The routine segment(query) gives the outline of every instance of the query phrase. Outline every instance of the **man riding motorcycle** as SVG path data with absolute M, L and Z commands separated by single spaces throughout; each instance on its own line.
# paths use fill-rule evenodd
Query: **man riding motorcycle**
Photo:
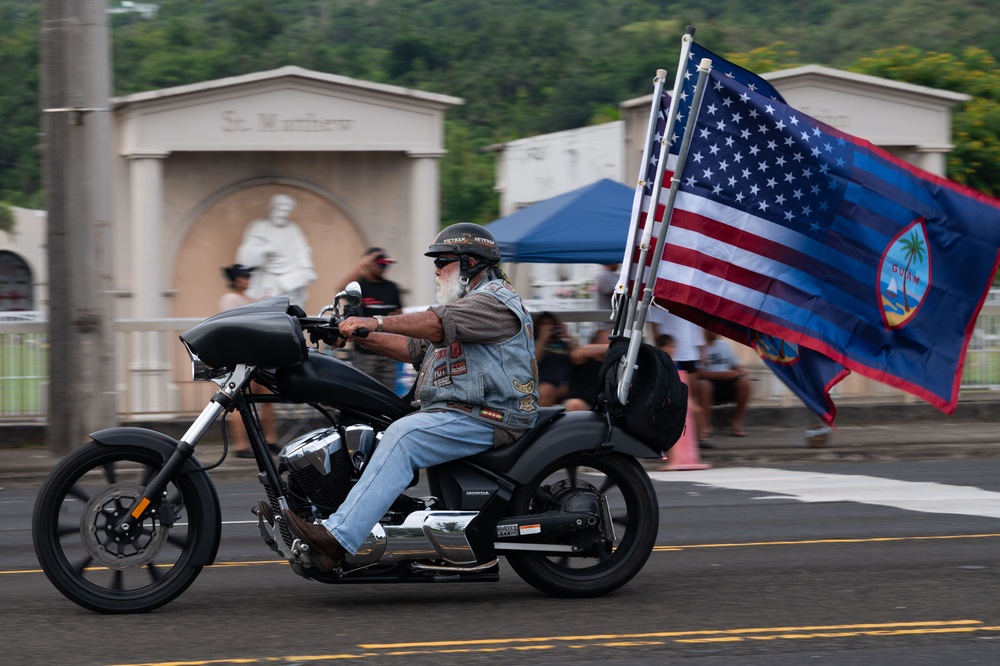
M 434 258 L 438 304 L 423 312 L 381 317 L 350 317 L 339 324 L 340 334 L 375 352 L 399 361 L 420 363 L 415 395 L 421 410 L 391 423 L 361 476 L 337 511 L 321 522 L 307 523 L 289 509 L 281 512 L 290 531 L 310 546 L 310 554 L 316 567 L 328 572 L 341 565 L 346 552 L 354 553 L 412 479 L 414 471 L 479 453 L 492 447 L 511 443 L 535 424 L 538 400 L 537 374 L 531 318 L 498 265 L 501 256 L 493 236 L 480 225 L 460 222 L 441 231 L 425 254 Z

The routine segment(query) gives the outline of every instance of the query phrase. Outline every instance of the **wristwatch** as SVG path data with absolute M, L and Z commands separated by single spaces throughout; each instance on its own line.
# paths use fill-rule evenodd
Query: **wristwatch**
M 383 332 L 383 316 L 379 315 L 374 315 L 373 317 L 377 323 L 376 332 Z

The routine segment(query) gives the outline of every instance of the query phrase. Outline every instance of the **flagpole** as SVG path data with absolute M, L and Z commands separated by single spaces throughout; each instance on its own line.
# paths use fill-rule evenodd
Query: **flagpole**
M 657 69 L 646 135 L 643 150 L 639 175 L 635 189 L 627 243 L 621 266 L 621 274 L 612 297 L 612 311 L 611 318 L 614 322 L 612 329 L 612 336 L 620 335 L 624 324 L 622 316 L 628 309 L 621 307 L 627 303 L 624 298 L 627 294 L 625 287 L 628 277 L 628 268 L 631 262 L 637 236 L 639 231 L 637 222 L 641 212 L 641 204 L 646 183 L 646 173 L 658 116 L 661 104 L 662 95 L 667 73 L 666 69 Z
M 639 231 L 637 222 L 641 215 L 641 204 L 646 183 L 645 178 L 656 120 L 662 96 L 663 80 L 666 76 L 665 70 L 658 70 L 658 86 L 654 92 L 650 116 L 650 124 L 644 149 L 639 179 L 634 199 L 628 240 L 621 267 L 621 274 L 613 296 L 612 306 L 615 325 L 611 335 L 628 334 L 628 322 L 632 322 L 635 315 L 635 307 L 642 279 L 651 231 L 650 221 L 655 213 L 655 205 L 661 189 L 662 177 L 673 133 L 688 62 L 696 28 L 688 24 L 682 42 L 670 104 L 665 121 L 664 133 L 661 137 L 659 159 L 650 197 L 651 207 L 647 214 L 647 223 L 642 242 L 639 260 L 636 264 L 636 281 L 631 298 L 623 299 L 629 295 L 625 291 L 629 278 L 629 269 L 633 262 L 634 249 Z M 623 321 L 620 310 L 627 303 L 627 314 Z
M 685 30 L 668 111 L 663 134 L 660 140 L 660 149 L 656 172 L 653 180 L 650 198 L 650 208 L 647 212 L 647 218 L 642 240 L 637 244 L 638 228 L 637 221 L 641 214 L 641 190 L 634 205 L 629 238 L 631 243 L 626 249 L 619 286 L 623 290 L 629 279 L 629 268 L 633 263 L 631 255 L 636 245 L 640 245 L 640 256 L 636 264 L 635 282 L 632 295 L 627 301 L 628 306 L 625 329 L 619 333 L 629 334 L 627 327 L 634 320 L 639 294 L 643 280 L 645 264 L 651 232 L 651 222 L 655 215 L 655 209 L 662 186 L 662 177 L 672 141 L 673 132 L 680 103 L 680 99 L 695 31 L 695 27 L 688 25 Z M 643 175 L 649 160 L 644 154 Z
M 680 179 L 693 138 L 708 76 L 711 70 L 712 61 L 705 57 L 698 65 L 698 78 L 695 88 L 691 109 L 671 182 L 654 253 L 649 270 L 649 279 L 643 287 L 642 298 L 635 316 L 631 316 L 640 287 L 640 275 L 645 265 L 645 258 L 648 253 L 659 193 L 664 159 L 657 166 L 657 185 L 654 189 L 655 198 L 651 201 L 647 215 L 647 220 L 643 233 L 640 261 L 633 291 L 632 302 L 629 306 L 630 315 L 627 321 L 633 321 L 633 330 L 625 363 L 624 371 L 620 376 L 618 387 L 618 398 L 621 404 L 626 404 L 629 390 L 642 337 L 642 330 L 652 298 L 658 267 L 664 251 L 665 239 L 680 183 Z

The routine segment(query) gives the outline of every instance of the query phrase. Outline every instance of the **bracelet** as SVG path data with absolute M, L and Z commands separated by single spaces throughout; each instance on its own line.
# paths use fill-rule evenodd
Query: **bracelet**
M 379 315 L 374 315 L 373 317 L 377 323 L 376 332 L 383 332 L 383 316 Z

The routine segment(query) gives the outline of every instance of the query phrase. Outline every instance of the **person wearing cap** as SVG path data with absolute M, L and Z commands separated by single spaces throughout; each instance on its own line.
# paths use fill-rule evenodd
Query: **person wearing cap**
M 227 282 L 227 292 L 219 299 L 218 308 L 220 312 L 254 302 L 247 294 L 251 276 L 255 269 L 239 263 L 235 263 L 222 268 L 223 275 Z M 276 431 L 273 407 L 273 403 L 259 403 L 258 409 L 265 435 L 270 443 L 269 447 L 273 454 L 278 452 Z M 245 428 L 238 418 L 237 423 L 232 432 L 234 441 L 234 451 L 237 458 L 253 458 L 254 456 L 250 449 L 248 435 Z M 255 393 L 266 392 L 264 387 L 254 382 L 251 389 Z
M 218 308 L 220 312 L 253 302 L 246 294 L 250 281 L 250 277 L 254 269 L 239 263 L 235 263 L 223 268 L 222 272 L 227 284 L 227 292 L 219 299 Z
M 284 522 L 297 537 L 309 545 L 314 565 L 327 572 L 340 565 L 347 553 L 355 553 L 395 500 L 409 486 L 415 471 L 512 443 L 535 424 L 539 396 L 532 321 L 522 301 L 497 264 L 502 259 L 493 236 L 479 224 L 459 223 L 441 230 L 425 254 L 434 258 L 438 304 L 420 312 L 386 316 L 350 317 L 338 325 L 341 335 L 383 355 L 419 366 L 414 393 L 419 410 L 390 424 L 361 475 L 338 510 L 321 522 L 308 523 L 289 510 L 283 511 Z
M 361 287 L 362 303 L 355 313 L 365 317 L 393 315 L 402 312 L 402 301 L 397 284 L 384 276 L 391 263 L 396 263 L 383 248 L 373 247 L 368 249 L 352 273 L 341 281 L 340 290 L 352 281 L 357 281 Z M 391 389 L 395 389 L 395 384 L 398 362 L 368 349 L 359 344 L 355 344 L 350 359 L 353 365 Z

